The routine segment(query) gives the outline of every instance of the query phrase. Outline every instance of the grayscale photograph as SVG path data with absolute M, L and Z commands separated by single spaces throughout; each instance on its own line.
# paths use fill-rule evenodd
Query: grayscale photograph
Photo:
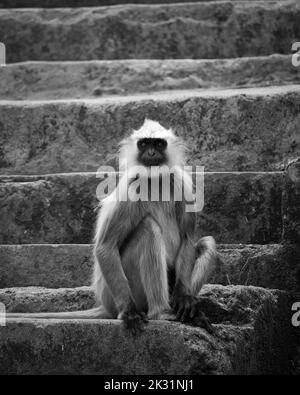
M 0 0 L 0 376 L 98 375 L 99 390 L 124 392 L 159 391 L 200 393 L 202 376 L 300 375 L 300 0 Z

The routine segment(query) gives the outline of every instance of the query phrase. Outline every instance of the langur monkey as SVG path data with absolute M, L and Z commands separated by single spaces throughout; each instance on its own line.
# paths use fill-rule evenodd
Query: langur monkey
M 176 185 L 177 178 L 182 180 L 184 188 L 192 194 L 192 176 L 183 170 L 186 163 L 186 146 L 172 131 L 166 129 L 157 122 L 146 119 L 141 128 L 133 132 L 131 136 L 121 142 L 119 158 L 120 162 L 121 178 L 116 189 L 102 201 L 96 225 L 94 252 L 95 263 L 93 283 L 97 307 L 91 310 L 65 313 L 9 314 L 8 317 L 74 319 L 78 318 L 97 319 L 121 319 L 127 328 L 135 333 L 141 329 L 148 319 L 153 320 L 163 319 L 168 316 L 171 307 L 177 319 L 186 322 L 192 321 L 195 316 L 201 314 L 197 309 L 197 296 L 202 286 L 207 280 L 216 259 L 216 248 L 214 239 L 210 237 L 203 238 L 196 244 L 193 239 L 195 234 L 196 216 L 195 212 L 186 212 L 185 208 L 186 200 L 176 201 L 171 194 L 170 201 L 162 201 L 161 197 L 156 201 L 135 201 L 117 198 L 117 193 L 124 198 L 128 193 L 128 187 L 136 178 L 136 174 L 131 178 L 131 170 L 139 165 L 146 170 L 147 181 L 151 189 L 150 167 L 173 169 L 173 184 Z M 159 175 L 160 182 L 164 182 L 163 170 Z

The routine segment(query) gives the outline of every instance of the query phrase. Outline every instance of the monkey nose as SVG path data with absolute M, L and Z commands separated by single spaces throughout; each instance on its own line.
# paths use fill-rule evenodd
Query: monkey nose
M 148 156 L 151 157 L 153 157 L 155 155 L 155 151 L 153 150 L 149 150 L 148 152 Z

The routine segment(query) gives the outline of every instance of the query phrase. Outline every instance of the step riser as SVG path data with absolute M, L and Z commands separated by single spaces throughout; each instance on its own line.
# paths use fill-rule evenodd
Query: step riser
M 1 8 L 14 8 L 47 7 L 51 8 L 58 7 L 77 7 L 100 6 L 107 6 L 114 5 L 131 3 L 132 4 L 157 4 L 162 3 L 162 0 L 62 0 L 64 1 L 58 0 L 1 0 L 0 5 Z M 214 0 L 163 0 L 164 4 L 171 3 L 189 3 L 203 1 L 216 1 Z M 241 1 L 250 1 L 248 0 L 238 0 Z M 258 0 L 251 0 L 254 1 L 260 1 Z
M 139 59 L 152 58 L 156 59 L 179 58 L 230 58 L 248 56 L 269 55 L 273 53 L 290 54 L 293 40 L 300 35 L 300 5 L 296 3 L 222 3 L 199 3 L 151 6 L 126 5 L 110 8 L 35 10 L 1 10 L 0 15 L 0 36 L 7 48 L 7 62 L 13 62 L 31 60 L 78 60 L 134 58 Z
M 292 64 L 292 56 L 274 55 L 269 57 L 247 58 L 224 60 L 145 60 L 70 62 L 52 62 L 22 63 L 0 68 L 0 99 L 6 100 L 25 99 L 38 100 L 43 99 L 94 98 L 101 95 L 128 94 L 176 89 L 191 89 L 217 87 L 266 86 L 274 84 L 278 85 L 295 84 L 300 84 L 300 69 L 295 68 Z
M 112 158 L 117 151 L 120 140 L 134 128 L 140 128 L 145 118 L 157 120 L 167 127 L 172 127 L 187 143 L 191 150 L 191 163 L 204 165 L 207 171 L 217 171 L 272 170 L 279 167 L 289 158 L 295 156 L 300 149 L 299 120 L 300 86 L 208 92 L 178 92 L 172 96 L 168 94 L 93 100 L 56 102 L 28 102 L 24 103 L 12 102 L 0 102 L 0 146 L 0 173 L 5 174 L 35 174 L 83 171 L 96 171 L 101 164 L 113 163 Z
M 38 245 L 22 246 L 0 246 L 0 288 L 25 287 L 31 286 L 51 288 L 70 288 L 86 286 L 90 286 L 93 268 L 92 245 Z M 256 246 L 234 246 L 219 246 L 220 258 L 209 281 L 211 283 L 226 285 L 248 285 L 299 292 L 300 276 L 299 258 L 300 254 L 296 247 L 276 245 Z M 60 304 L 51 297 L 51 305 L 43 311 L 54 311 L 58 308 L 65 310 L 75 310 L 80 308 L 81 304 L 74 308 L 74 304 L 68 305 L 64 296 Z M 38 301 L 32 310 L 37 312 L 40 307 Z M 14 305 L 20 307 L 20 301 L 13 300 Z M 25 300 L 27 308 L 23 311 L 32 311 L 28 306 L 28 300 Z M 82 303 L 85 299 L 76 299 L 78 303 Z M 8 298 L 5 304 L 8 305 Z
M 284 241 L 292 243 L 296 245 L 300 245 L 300 157 L 294 160 L 288 167 L 287 171 L 287 175 L 284 182 L 283 205 L 284 208 L 283 213 L 283 237 Z M 300 258 L 298 261 L 300 266 Z
M 225 285 L 236 284 L 256 286 L 272 289 L 279 289 L 291 292 L 300 292 L 300 247 L 289 245 L 240 246 L 221 246 L 220 251 L 220 259 L 210 280 L 210 283 L 222 284 Z
M 19 245 L 17 246 L 0 246 L 0 288 L 23 287 L 34 286 L 50 288 L 69 288 L 87 286 L 91 284 L 92 272 L 93 265 L 92 258 L 92 245 Z
M 48 176 L 39 179 L 27 177 L 16 179 L 20 182 L 1 182 L 0 187 L 0 213 L 2 219 L 0 225 L 0 244 L 30 244 L 43 243 L 62 244 L 77 243 L 81 244 L 90 243 L 92 239 L 96 213 L 94 209 L 97 205 L 96 191 L 100 181 L 93 174 Z M 282 231 L 281 208 L 281 201 L 283 177 L 281 173 L 244 174 L 240 173 L 226 174 L 206 173 L 204 183 L 204 211 L 198 215 L 197 237 L 210 234 L 220 243 L 247 243 L 263 244 L 272 242 L 276 243 L 280 241 Z M 2 176 L 2 181 L 10 179 Z
M 4 375 L 11 374 L 54 374 L 75 375 L 98 374 L 102 375 L 129 374 L 164 374 L 207 374 L 207 357 L 208 350 L 213 344 L 218 351 L 211 356 L 214 366 L 208 370 L 210 374 L 228 374 L 233 373 L 232 365 L 241 366 L 237 363 L 239 354 L 238 350 L 250 349 L 246 339 L 253 338 L 251 329 L 228 329 L 232 340 L 227 347 L 231 352 L 227 354 L 221 341 L 212 340 L 201 330 L 178 325 L 161 323 L 151 324 L 145 334 L 136 338 L 127 335 L 119 322 L 104 322 L 98 323 L 80 323 L 76 325 L 65 322 L 56 324 L 48 323 L 35 325 L 31 323 L 13 323 L 4 328 L 0 328 L 0 374 Z M 244 366 L 249 366 L 249 354 L 243 357 Z M 218 361 L 214 355 L 218 354 Z M 200 362 L 200 358 L 205 361 Z

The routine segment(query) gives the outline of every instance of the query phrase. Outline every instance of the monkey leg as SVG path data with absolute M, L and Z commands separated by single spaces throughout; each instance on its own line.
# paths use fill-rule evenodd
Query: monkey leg
M 129 282 L 133 297 L 138 310 L 147 311 L 149 319 L 159 319 L 162 312 L 169 309 L 169 302 L 167 270 L 166 252 L 161 230 L 159 225 L 153 217 L 149 215 L 141 221 L 131 238 L 122 256 L 122 264 L 127 278 Z
M 96 306 L 101 306 L 104 312 L 105 310 L 107 318 L 112 319 L 116 319 L 118 315 L 118 312 L 115 303 L 109 290 L 101 273 L 100 268 L 98 273 L 95 275 L 95 279 L 93 285 L 95 296 L 96 302 Z
M 195 261 L 192 273 L 191 284 L 192 292 L 194 295 L 198 295 L 203 285 L 207 283 L 215 266 L 216 261 L 217 257 L 216 244 L 214 238 L 210 236 L 200 239 L 196 245 L 196 253 L 198 257 Z

